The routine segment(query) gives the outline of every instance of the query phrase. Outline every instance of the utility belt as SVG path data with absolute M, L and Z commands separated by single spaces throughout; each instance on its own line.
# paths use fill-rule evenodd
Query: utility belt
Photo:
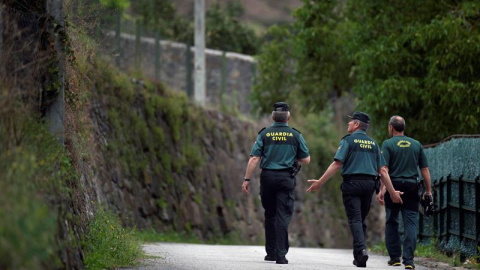
M 392 178 L 391 176 L 391 181 L 394 182 L 403 182 L 401 183 L 405 182 L 418 184 L 419 183 L 418 178 L 419 177 L 394 177 Z
M 289 172 L 293 178 L 294 177 L 295 177 L 301 169 L 302 165 L 295 161 L 293 165 L 293 167 L 281 169 L 269 169 L 263 168 L 262 171 L 267 171 L 284 172 Z
M 262 171 L 275 171 L 279 172 L 284 171 L 289 171 L 293 168 L 278 169 L 271 169 L 263 168 Z
M 375 176 L 374 175 L 360 174 L 349 174 L 347 175 L 342 175 L 343 179 L 343 181 L 356 180 L 375 180 Z

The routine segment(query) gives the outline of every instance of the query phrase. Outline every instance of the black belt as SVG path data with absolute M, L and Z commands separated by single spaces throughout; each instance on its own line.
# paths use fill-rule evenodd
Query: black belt
M 401 182 L 399 181 L 405 182 L 418 183 L 417 177 L 395 177 L 390 179 L 393 181 L 396 181 Z
M 272 169 L 262 168 L 262 171 L 289 171 L 293 168 L 278 169 Z
M 375 180 L 375 176 L 371 175 L 363 174 L 350 174 L 348 175 L 343 175 L 343 179 L 344 181 L 355 180 Z

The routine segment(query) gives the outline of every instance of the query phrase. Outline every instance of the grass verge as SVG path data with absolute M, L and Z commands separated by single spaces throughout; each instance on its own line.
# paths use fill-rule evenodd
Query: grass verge
M 457 253 L 453 253 L 450 255 L 443 252 L 436 248 L 436 243 L 430 244 L 417 244 L 415 252 L 415 257 L 420 258 L 430 259 L 435 261 L 447 263 L 451 266 L 455 267 L 460 266 L 471 269 L 480 269 L 480 263 L 478 262 L 479 258 L 475 257 L 471 258 L 468 258 L 463 262 L 460 261 L 460 257 Z M 385 242 L 384 241 L 372 247 L 372 251 L 383 255 L 388 256 L 388 252 L 386 248 Z

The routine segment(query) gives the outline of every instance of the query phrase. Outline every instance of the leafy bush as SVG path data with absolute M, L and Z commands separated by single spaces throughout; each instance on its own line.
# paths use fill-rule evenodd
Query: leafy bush
M 137 259 L 143 255 L 140 244 L 135 238 L 133 229 L 127 229 L 123 228 L 117 216 L 100 208 L 88 226 L 88 233 L 84 240 L 83 244 L 85 255 L 84 262 L 86 269 L 107 269 L 121 267 L 131 266 L 135 264 Z
M 61 246 L 65 244 L 63 240 L 58 239 L 58 215 L 62 206 L 57 202 L 64 201 L 68 196 L 69 190 L 65 181 L 73 176 L 71 163 L 63 148 L 58 142 L 46 129 L 43 125 L 23 117 L 17 117 L 18 124 L 24 128 L 20 131 L 21 139 L 17 141 L 17 145 L 13 144 L 12 133 L 7 133 L 6 116 L 0 122 L 0 217 L 0 269 L 51 269 L 61 266 L 58 254 Z

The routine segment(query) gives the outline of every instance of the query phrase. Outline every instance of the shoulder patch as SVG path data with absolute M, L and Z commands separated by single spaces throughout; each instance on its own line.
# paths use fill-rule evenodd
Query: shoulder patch
M 291 128 L 301 134 L 302 133 L 298 130 L 292 127 Z
M 349 136 L 351 136 L 351 134 L 348 134 L 344 136 L 340 139 L 343 139 Z
M 264 129 L 265 131 L 266 127 L 264 127 L 257 133 L 260 134 Z

